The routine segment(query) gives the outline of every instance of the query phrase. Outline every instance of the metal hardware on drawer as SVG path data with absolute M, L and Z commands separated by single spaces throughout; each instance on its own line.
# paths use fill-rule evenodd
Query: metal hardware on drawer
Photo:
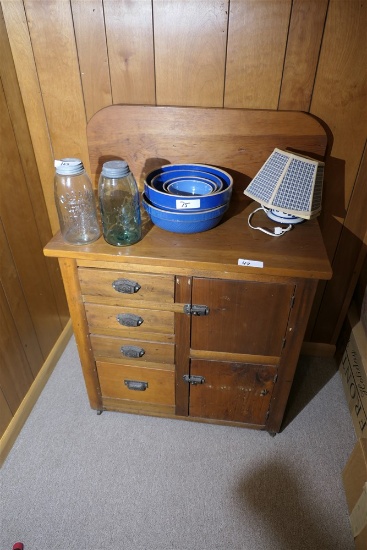
M 205 379 L 203 376 L 199 376 L 193 375 L 191 376 L 187 374 L 182 376 L 184 381 L 193 385 L 201 384 L 205 383 Z
M 131 345 L 125 345 L 120 348 L 122 354 L 126 357 L 137 358 L 141 357 L 145 354 L 145 350 L 142 348 L 137 346 Z
M 140 381 L 128 380 L 124 380 L 124 384 L 126 385 L 129 390 L 140 391 L 145 391 L 148 387 L 148 382 Z
M 140 326 L 143 322 L 144 321 L 142 317 L 136 315 L 131 313 L 127 313 L 125 314 L 118 314 L 117 317 L 117 321 L 122 325 L 130 327 L 135 327 Z
M 185 304 L 183 308 L 184 313 L 191 315 L 199 316 L 208 315 L 210 311 L 209 307 L 205 305 L 200 305 L 192 304 L 194 305 L 189 304 Z
M 263 389 L 262 391 L 261 389 L 260 396 L 264 396 L 268 394 L 269 392 L 269 390 L 265 389 Z
M 112 287 L 118 292 L 127 294 L 131 294 L 135 293 L 139 291 L 141 287 L 137 282 L 130 280 L 122 278 L 116 280 L 112 283 Z

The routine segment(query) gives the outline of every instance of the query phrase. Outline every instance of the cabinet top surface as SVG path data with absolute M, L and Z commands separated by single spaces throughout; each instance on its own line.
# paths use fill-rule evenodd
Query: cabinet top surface
M 150 268 L 191 273 L 201 272 L 206 276 L 218 276 L 225 271 L 229 274 L 253 274 L 257 276 L 296 277 L 326 279 L 331 278 L 331 269 L 325 250 L 317 220 L 308 221 L 295 227 L 283 236 L 272 237 L 248 228 L 247 218 L 257 205 L 243 195 L 243 191 L 275 147 L 292 149 L 307 154 L 323 158 L 327 141 L 324 129 L 313 117 L 305 113 L 295 112 L 233 109 L 193 108 L 113 105 L 96 113 L 87 124 L 87 137 L 92 179 L 96 187 L 103 162 L 113 158 L 126 159 L 142 190 L 146 174 L 164 164 L 190 162 L 215 165 L 229 171 L 234 179 L 233 193 L 229 210 L 218 226 L 206 232 L 195 234 L 175 234 L 160 229 L 145 220 L 142 241 L 130 247 L 118 248 L 107 244 L 102 237 L 96 242 L 87 246 L 74 246 L 66 244 L 58 234 L 44 249 L 47 256 L 75 258 L 87 262 L 113 262 L 140 265 L 148 272 Z M 253 224 L 265 227 L 275 225 L 260 211 L 253 217 Z M 239 264 L 239 260 L 263 262 L 262 268 Z
M 238 213 L 231 213 L 232 207 L 218 226 L 206 232 L 194 234 L 178 234 L 165 231 L 147 221 L 143 225 L 143 237 L 141 241 L 129 247 L 115 247 L 106 243 L 102 237 L 92 244 L 78 246 L 67 244 L 58 233 L 48 244 L 44 250 L 46 256 L 71 258 L 93 262 L 110 262 L 140 265 L 145 271 L 149 271 L 149 266 L 157 268 L 162 267 L 169 268 L 174 275 L 176 269 L 197 270 L 207 272 L 210 277 L 210 271 L 271 276 L 329 279 L 332 273 L 329 261 L 327 257 L 317 220 L 311 220 L 296 226 L 289 232 L 279 237 L 272 237 L 251 229 L 247 225 L 248 214 L 255 208 L 256 203 L 252 203 Z M 260 212 L 254 215 L 254 223 L 264 226 L 270 225 L 264 213 Z M 239 264 L 239 260 L 262 262 L 262 268 Z

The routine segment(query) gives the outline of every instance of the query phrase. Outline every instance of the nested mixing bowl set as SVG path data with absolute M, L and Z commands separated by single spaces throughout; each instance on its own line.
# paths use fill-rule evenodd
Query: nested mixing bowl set
M 217 225 L 228 208 L 233 188 L 233 179 L 228 173 L 221 169 L 209 165 L 195 164 L 169 164 L 161 167 L 149 173 L 144 183 L 144 190 L 142 202 L 153 223 L 165 230 L 178 233 L 196 233 L 205 231 Z

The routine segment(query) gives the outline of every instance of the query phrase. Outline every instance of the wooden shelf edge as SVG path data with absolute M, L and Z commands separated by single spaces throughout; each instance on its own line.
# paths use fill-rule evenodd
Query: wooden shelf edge
M 69 320 L 45 361 L 39 372 L 19 407 L 0 440 L 0 467 L 3 465 L 17 438 L 21 430 L 32 410 L 63 352 L 73 333 L 71 318 Z

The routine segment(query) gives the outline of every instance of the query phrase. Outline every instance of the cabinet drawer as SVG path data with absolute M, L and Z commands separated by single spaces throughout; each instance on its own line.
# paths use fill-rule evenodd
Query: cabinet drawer
M 205 378 L 205 383 L 194 385 L 190 384 L 189 416 L 246 423 L 265 426 L 277 370 L 274 365 L 257 365 L 242 363 L 223 362 L 200 360 L 191 360 L 190 376 L 201 376 Z
M 169 370 L 140 367 L 103 362 L 97 362 L 97 369 L 103 398 L 107 397 L 134 401 L 143 403 L 147 403 L 167 405 L 174 405 L 175 399 L 175 376 L 173 370 Z
M 174 277 L 167 275 L 146 274 L 125 272 L 120 271 L 86 268 L 79 267 L 78 273 L 81 289 L 86 301 L 98 301 L 104 299 L 110 303 L 122 304 L 132 300 L 137 302 L 146 301 L 156 302 L 170 304 L 174 302 Z
M 174 312 L 130 307 L 126 308 L 122 306 L 111 306 L 85 303 L 85 309 L 90 330 L 90 332 L 100 331 L 113 331 L 122 335 L 124 334 L 139 338 L 139 332 L 153 332 L 167 334 L 174 334 Z M 131 322 L 133 324 L 123 324 Z M 135 323 L 141 323 L 136 326 Z
M 174 344 L 158 342 L 112 337 L 91 334 L 91 341 L 94 354 L 96 358 L 111 358 L 120 360 L 124 362 L 130 362 L 136 364 L 148 362 L 170 364 L 174 365 Z M 133 350 L 130 346 L 134 346 Z

